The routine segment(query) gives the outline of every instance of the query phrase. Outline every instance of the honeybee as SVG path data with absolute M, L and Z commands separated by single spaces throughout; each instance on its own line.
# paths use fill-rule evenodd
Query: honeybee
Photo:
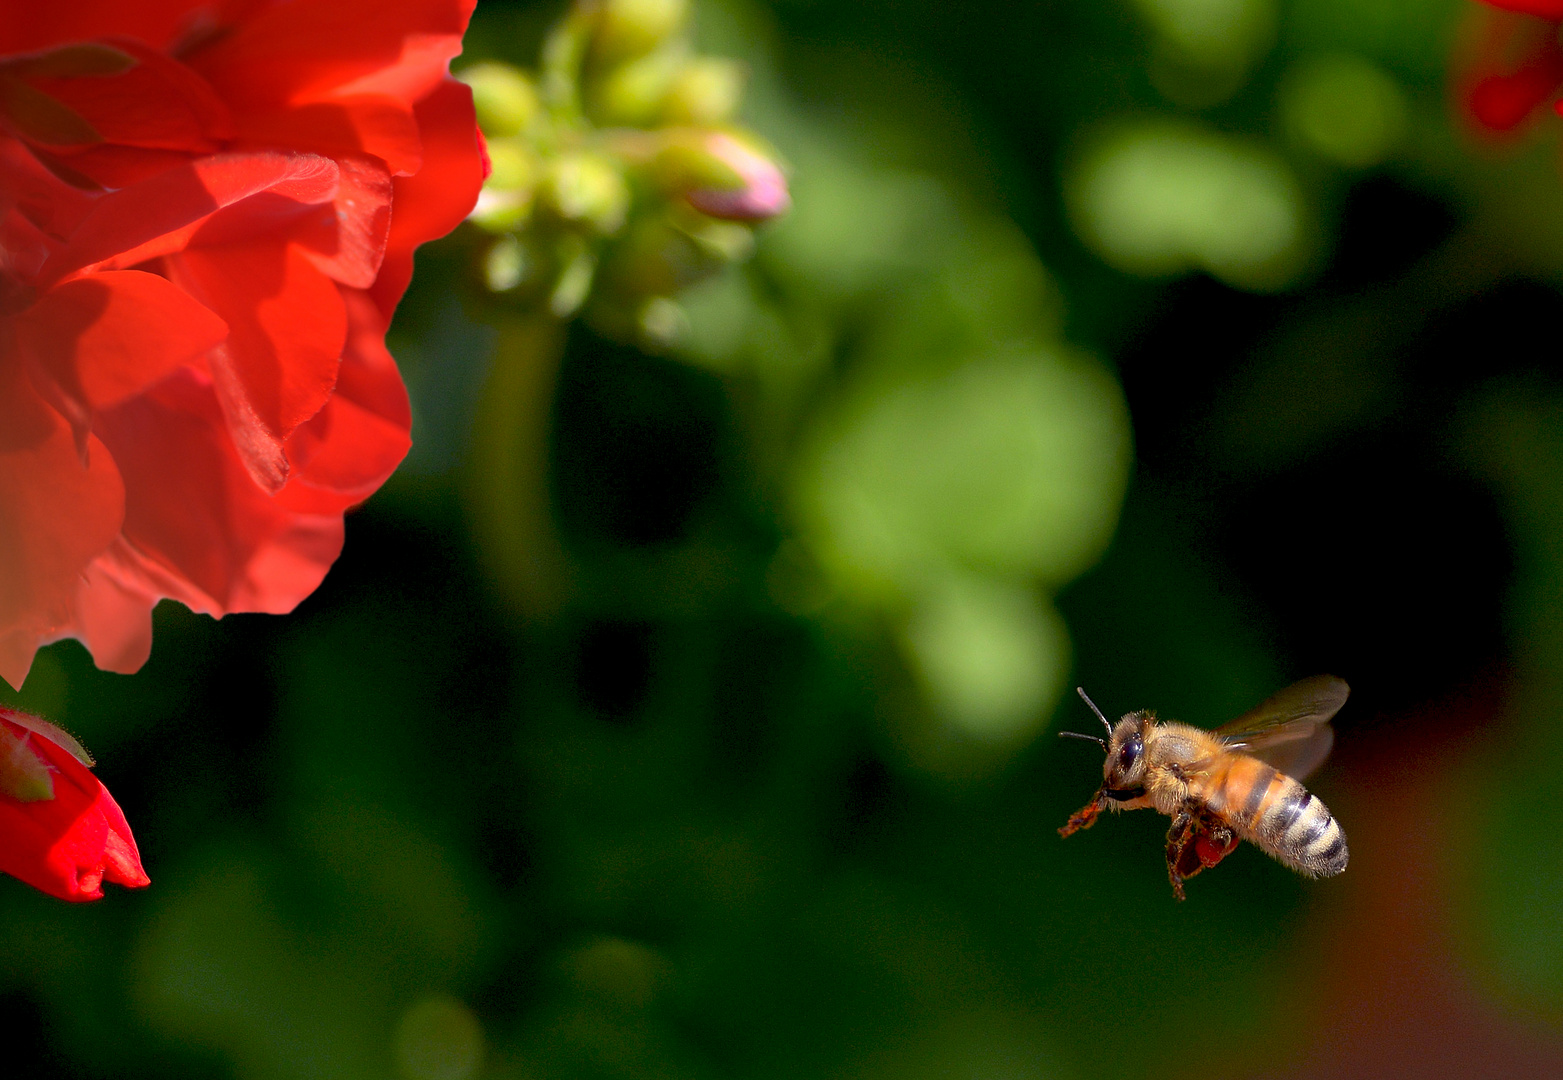
M 1173 819 L 1166 843 L 1168 874 L 1177 900 L 1185 899 L 1183 881 L 1220 862 L 1244 838 L 1295 871 L 1313 877 L 1332 877 L 1347 868 L 1348 852 L 1344 833 L 1322 802 L 1292 777 L 1306 777 L 1326 758 L 1334 739 L 1328 722 L 1345 703 L 1350 689 L 1344 681 L 1328 675 L 1305 679 L 1275 694 L 1253 710 L 1211 732 L 1180 723 L 1158 721 L 1150 710 L 1129 713 L 1113 726 L 1080 687 L 1077 692 L 1108 730 L 1108 739 L 1066 731 L 1060 735 L 1097 742 L 1105 749 L 1104 782 L 1093 798 L 1058 831 L 1064 837 L 1091 826 L 1104 808 L 1117 812 L 1151 807 Z

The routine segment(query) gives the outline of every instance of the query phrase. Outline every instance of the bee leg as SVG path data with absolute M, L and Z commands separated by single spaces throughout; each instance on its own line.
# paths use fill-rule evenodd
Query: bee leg
M 1090 828 L 1098 817 L 1105 804 L 1103 793 L 1100 789 L 1093 797 L 1090 803 L 1072 815 L 1066 825 L 1058 830 L 1062 837 L 1067 837 L 1080 830 Z
M 1180 865 L 1184 860 L 1185 851 L 1194 835 L 1194 817 L 1187 807 L 1182 807 L 1175 816 L 1167 836 L 1166 854 L 1169 878 L 1176 898 L 1179 902 L 1186 898 L 1182 882 L 1185 876 L 1180 870 Z

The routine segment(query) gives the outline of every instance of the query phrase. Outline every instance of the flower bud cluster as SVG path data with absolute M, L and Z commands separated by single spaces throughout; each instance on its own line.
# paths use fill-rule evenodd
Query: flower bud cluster
M 606 333 L 648 344 L 664 344 L 676 337 L 684 319 L 674 297 L 679 290 L 750 253 L 753 226 L 785 211 L 791 203 L 786 180 L 774 156 L 755 136 L 732 123 L 742 92 L 743 72 L 736 62 L 694 54 L 688 35 L 688 0 L 580 0 L 543 43 L 541 67 L 535 76 L 494 61 L 473 66 L 460 76 L 473 90 L 480 125 L 487 139 L 492 171 L 470 220 L 485 233 L 481 272 L 488 290 L 563 319 L 585 312 Z

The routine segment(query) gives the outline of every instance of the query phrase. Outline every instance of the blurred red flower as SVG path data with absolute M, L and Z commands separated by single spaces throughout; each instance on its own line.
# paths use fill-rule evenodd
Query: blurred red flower
M 1464 65 L 1462 97 L 1473 119 L 1488 131 L 1503 132 L 1515 128 L 1545 102 L 1556 97 L 1563 88 L 1563 49 L 1559 42 L 1559 28 L 1563 21 L 1563 0 L 1483 0 L 1489 7 L 1503 10 L 1491 13 L 1481 30 L 1471 61 Z
M 58 729 L 33 717 L 0 706 L 0 870 L 48 893 L 74 902 L 101 898 L 104 879 L 130 888 L 149 885 L 133 836 L 119 805 L 89 770 L 90 760 L 75 741 Z
M 105 669 L 135 671 L 151 650 L 151 608 L 164 596 L 210 614 L 289 611 L 316 587 L 342 547 L 342 513 L 378 488 L 410 447 L 407 394 L 382 335 L 411 274 L 413 249 L 457 225 L 475 202 L 485 167 L 468 90 L 449 76 L 474 0 L 58 0 L 11 6 L 0 18 L 0 676 L 19 686 L 40 643 L 77 636 Z

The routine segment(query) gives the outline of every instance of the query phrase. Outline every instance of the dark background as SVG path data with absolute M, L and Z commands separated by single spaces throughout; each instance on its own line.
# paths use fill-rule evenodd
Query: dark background
M 1555 344 L 1563 312 L 1563 189 L 1554 116 L 1502 146 L 1466 132 L 1449 88 L 1477 6 L 1442 0 L 1231 0 L 1231 11 L 1273 29 L 1197 63 L 1168 44 L 1170 1 L 775 3 L 696 6 L 702 46 L 751 63 L 750 122 L 790 159 L 797 207 L 736 274 L 776 323 L 747 337 L 702 330 L 724 283 L 690 300 L 695 345 L 660 356 L 503 309 L 472 283 L 470 231 L 428 248 L 391 338 L 415 399 L 417 447 L 401 473 L 349 520 L 347 551 L 320 590 L 289 617 L 200 618 L 165 604 L 151 663 L 131 678 L 100 674 L 73 642 L 46 650 L 16 701 L 81 735 L 133 824 L 153 886 L 77 909 L 0 881 L 0 1050 L 12 1075 L 97 1078 L 618 1077 L 1556 1076 L 1563 1072 L 1563 752 L 1555 735 L 1563 682 L 1563 396 Z M 1067 623 L 1072 662 L 1018 735 L 945 754 L 925 749 L 942 722 L 899 646 L 897 611 L 836 582 L 830 602 L 805 601 L 785 580 L 807 525 L 808 449 L 848 393 L 862 370 L 895 370 L 887 325 L 935 354 L 943 332 L 896 306 L 930 279 L 998 265 L 987 302 L 1017 305 L 1033 336 L 1086 350 L 1117 379 L 1132 427 L 1133 461 L 1112 541 L 1084 573 L 1029 584 Z M 1081 682 L 1110 715 L 1141 707 L 1213 727 L 1294 679 L 1328 670 L 1352 684 L 1332 759 L 1312 783 L 1351 837 L 1352 867 L 1337 880 L 1304 881 L 1246 846 L 1172 902 L 1154 814 L 1114 818 L 1064 843 L 1054 831 L 1098 783 L 1096 751 L 1050 732 L 1094 723 L 1066 689 Z M 1065 194 L 1100 131 L 1170 119 L 1280 161 L 1308 224 L 1279 282 L 1208 273 L 1198 259 L 1136 273 L 1078 229 Z M 1301 64 L 1341 55 L 1371 64 L 1402 95 L 1403 128 L 1371 164 L 1333 162 L 1287 132 L 1285 97 Z M 482 2 L 468 54 L 528 65 L 557 6 Z M 897 248 L 872 212 L 879 197 L 922 214 Z M 541 372 L 529 414 L 494 389 L 506 369 Z M 545 445 L 532 472 L 493 470 L 485 447 Z M 1008 258 L 1047 267 L 1043 292 L 1011 301 Z M 943 254 L 967 234 L 990 237 L 953 270 Z M 487 1052 L 481 1067 L 459 1060 L 476 1022 Z

